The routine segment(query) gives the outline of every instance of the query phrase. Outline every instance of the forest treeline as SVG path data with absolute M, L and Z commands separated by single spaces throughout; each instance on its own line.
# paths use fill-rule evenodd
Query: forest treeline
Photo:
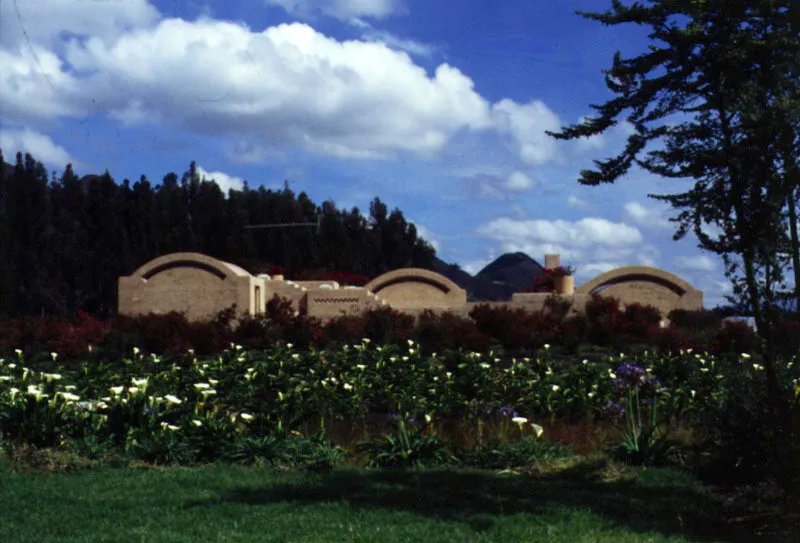
M 320 277 L 335 271 L 372 277 L 396 268 L 411 266 L 432 269 L 436 253 L 397 208 L 390 212 L 386 204 L 376 197 L 370 204 L 368 219 L 359 209 L 341 210 L 330 200 L 318 205 L 304 192 L 296 194 L 285 184 L 283 190 L 252 189 L 232 190 L 226 195 L 215 182 L 200 177 L 193 161 L 182 177 L 170 172 L 157 184 L 143 176 L 135 183 L 126 178 L 118 184 L 109 173 L 79 177 L 69 164 L 61 175 L 49 175 L 44 166 L 29 154 L 16 153 L 16 165 L 5 164 L 0 153 L 0 317 L 31 315 L 71 316 L 80 310 L 102 318 L 116 314 L 117 279 L 159 255 L 179 251 L 196 251 L 237 264 L 255 274 L 285 267 L 287 277 Z M 305 222 L 316 223 L 319 217 L 319 226 L 248 230 L 247 225 Z

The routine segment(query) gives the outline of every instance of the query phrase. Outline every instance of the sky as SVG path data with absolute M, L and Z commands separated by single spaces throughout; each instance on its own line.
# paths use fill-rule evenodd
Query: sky
M 653 265 L 673 272 L 704 292 L 705 307 L 715 307 L 731 289 L 718 256 L 700 251 L 694 237 L 673 242 L 675 211 L 646 195 L 683 192 L 692 182 L 660 179 L 638 169 L 611 186 L 587 187 L 576 182 L 580 171 L 592 167 L 592 160 L 610 158 L 622 148 L 630 129 L 623 123 L 594 138 L 563 142 L 545 135 L 593 114 L 591 106 L 612 98 L 602 76 L 617 51 L 628 57 L 645 51 L 649 40 L 642 28 L 606 27 L 578 16 L 575 10 L 600 11 L 611 5 L 607 0 L 472 0 L 455 4 L 444 0 L 8 0 L 0 4 L 0 147 L 9 162 L 18 151 L 28 152 L 59 174 L 70 161 L 79 175 L 109 171 L 118 182 L 146 175 L 155 184 L 171 171 L 181 175 L 195 159 L 202 174 L 227 188 L 282 187 L 285 180 L 294 192 L 304 191 L 318 204 L 332 199 L 339 208 L 367 210 L 373 197 L 401 210 L 443 259 L 474 273 L 505 252 L 523 251 L 543 264 L 545 253 L 559 253 L 563 264 L 576 266 L 576 285 L 617 266 Z

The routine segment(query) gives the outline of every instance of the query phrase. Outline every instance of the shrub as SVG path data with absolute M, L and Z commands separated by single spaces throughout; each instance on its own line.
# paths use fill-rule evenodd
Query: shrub
M 760 343 L 759 339 L 756 333 L 747 323 L 739 321 L 727 321 L 717 332 L 714 336 L 712 348 L 713 352 L 718 353 L 747 353 L 756 351 Z
M 639 343 L 647 341 L 653 327 L 659 327 L 662 318 L 659 310 L 652 306 L 634 303 L 626 306 L 620 317 L 618 324 L 619 328 L 618 332 L 621 336 L 621 340 L 627 343 Z
M 526 436 L 515 442 L 508 443 L 494 442 L 477 446 L 463 457 L 464 464 L 481 469 L 499 469 L 526 468 L 537 462 L 566 458 L 572 455 L 570 448 L 562 445 L 545 442 L 537 438 Z
M 109 324 L 94 318 L 84 312 L 79 312 L 74 319 L 61 319 L 53 317 L 45 317 L 41 318 L 25 317 L 10 320 L 0 324 L 0 352 L 10 352 L 14 349 L 20 348 L 30 353 L 45 353 L 56 352 L 62 360 L 67 360 L 85 356 L 90 346 L 95 346 L 99 345 L 110 328 Z M 50 359 L 47 353 L 46 361 Z
M 715 331 L 719 329 L 722 323 L 722 317 L 715 312 L 702 310 L 695 310 L 675 309 L 669 312 L 667 317 L 671 326 L 676 328 L 687 329 L 694 331 L 713 330 Z
M 416 428 L 410 432 L 405 424 L 401 421 L 396 432 L 387 434 L 383 437 L 363 444 L 359 449 L 366 454 L 370 467 L 393 468 L 407 468 L 411 467 L 419 469 L 425 467 L 458 463 L 459 461 L 447 445 L 434 435 L 425 434 L 424 427 Z
M 330 343 L 349 343 L 365 337 L 379 343 L 396 345 L 404 342 L 413 336 L 414 322 L 414 317 L 388 307 L 383 307 L 363 312 L 359 315 L 347 315 L 331 319 L 325 326 L 323 337 Z
M 490 348 L 490 338 L 479 330 L 473 320 L 457 316 L 451 313 L 437 313 L 426 309 L 417 319 L 414 330 L 414 336 L 426 352 L 430 353 L 434 352 L 441 353 L 447 350 L 456 350 L 461 348 L 476 352 L 484 352 Z
M 562 330 L 561 323 L 556 319 L 548 317 L 541 312 L 535 313 L 519 309 L 511 309 L 505 306 L 495 307 L 485 304 L 479 304 L 473 308 L 470 314 L 479 331 L 491 338 L 496 342 L 508 349 L 520 349 L 524 348 L 537 349 L 546 343 L 556 340 L 561 334 Z
M 800 321 L 795 316 L 778 319 L 776 332 L 774 335 L 774 345 L 777 352 L 782 356 L 787 357 L 794 356 L 800 349 Z
M 676 353 L 682 350 L 692 349 L 699 352 L 707 350 L 708 346 L 704 343 L 698 335 L 688 330 L 671 327 L 663 328 L 651 325 L 647 334 L 647 342 L 662 352 L 667 353 Z
M 773 456 L 769 449 L 773 424 L 763 383 L 760 379 L 752 379 L 747 371 L 725 371 L 726 377 L 723 384 L 724 394 L 718 402 L 709 402 L 706 408 L 699 412 L 699 423 L 710 432 L 710 438 L 698 447 L 697 469 L 702 477 L 713 481 L 750 482 L 762 480 L 770 473 Z
M 225 349 L 231 340 L 231 332 L 210 322 L 189 322 L 183 314 L 176 312 L 163 314 L 150 314 L 138 316 L 119 316 L 112 322 L 111 329 L 103 343 L 104 348 L 113 353 L 130 353 L 134 346 L 152 353 L 175 355 L 192 349 L 198 354 L 215 354 Z
M 619 323 L 622 317 L 618 299 L 597 294 L 592 294 L 585 306 L 585 313 L 589 326 L 589 339 L 594 345 L 609 346 L 616 346 L 619 342 L 617 336 Z

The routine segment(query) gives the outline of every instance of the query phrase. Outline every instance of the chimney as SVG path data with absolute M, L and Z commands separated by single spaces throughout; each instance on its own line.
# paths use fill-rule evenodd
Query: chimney
M 556 268 L 560 266 L 560 254 L 545 254 L 545 269 L 552 269 Z

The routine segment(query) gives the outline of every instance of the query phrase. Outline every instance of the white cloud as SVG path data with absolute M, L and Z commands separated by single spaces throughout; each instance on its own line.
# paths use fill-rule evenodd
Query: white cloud
M 519 171 L 514 171 L 507 180 L 504 186 L 507 190 L 514 192 L 525 192 L 530 190 L 536 186 L 536 182 L 530 177 L 524 173 Z
M 233 162 L 240 164 L 257 164 L 262 163 L 270 158 L 286 158 L 286 153 L 275 147 L 270 147 L 259 145 L 245 139 L 241 139 L 232 143 L 228 143 L 224 144 L 224 153 L 226 157 Z
M 13 163 L 16 152 L 29 153 L 37 160 L 48 166 L 53 167 L 60 171 L 70 162 L 77 168 L 81 165 L 62 147 L 54 143 L 49 136 L 28 129 L 18 130 L 5 130 L 0 131 L 0 147 L 3 151 L 6 162 Z
M 575 273 L 576 279 L 581 279 L 581 282 L 585 282 L 601 274 L 621 266 L 621 263 L 603 262 L 593 262 L 576 267 Z
M 590 203 L 578 197 L 573 195 L 569 195 L 566 202 L 567 206 L 571 208 L 580 209 L 587 209 L 593 207 Z
M 487 259 L 480 259 L 471 261 L 462 266 L 463 270 L 474 276 L 495 259 L 489 258 Z
M 0 46 L 7 47 L 23 44 L 27 47 L 27 41 L 49 47 L 64 39 L 92 36 L 105 41 L 113 40 L 119 35 L 134 28 L 146 27 L 156 23 L 160 17 L 158 10 L 147 0 L 102 1 L 58 0 L 27 0 L 12 3 L 6 2 L 0 4 Z
M 561 128 L 561 124 L 556 114 L 551 111 L 544 103 L 538 100 L 534 100 L 526 104 L 520 104 L 508 99 L 504 99 L 492 105 L 492 114 L 496 128 L 500 133 L 511 135 L 520 158 L 525 164 L 540 165 L 552 161 L 558 157 L 558 149 L 556 140 L 545 133 L 545 131 L 556 131 Z
M 78 115 L 86 112 L 72 98 L 79 94 L 78 81 L 64 71 L 65 67 L 63 61 L 55 54 L 41 46 L 33 44 L 31 48 L 20 43 L 15 49 L 0 49 L 0 101 L 4 118 L 23 123 L 33 119 L 51 119 L 59 116 Z
M 363 40 L 369 42 L 376 42 L 384 44 L 388 47 L 406 52 L 419 57 L 428 58 L 432 57 L 436 49 L 433 45 L 427 44 L 413 39 L 403 38 L 383 30 L 371 29 L 362 35 Z
M 441 246 L 441 242 L 440 238 L 433 233 L 430 229 L 423 225 L 417 223 L 412 220 L 407 221 L 414 225 L 417 231 L 417 235 L 422 238 L 426 241 L 435 249 L 437 253 L 440 251 Z
M 312 18 L 320 14 L 354 24 L 362 27 L 364 18 L 383 19 L 390 16 L 403 14 L 407 12 L 402 0 L 264 0 L 266 4 L 280 7 L 293 16 L 304 19 Z
M 714 271 L 717 267 L 717 261 L 709 256 L 704 254 L 694 256 L 679 256 L 674 258 L 674 265 L 681 270 L 696 271 Z
M 638 202 L 632 201 L 624 204 L 624 210 L 627 216 L 635 223 L 644 228 L 648 228 L 669 229 L 674 230 L 674 225 L 669 221 L 665 211 L 659 210 L 655 208 L 645 206 Z
M 0 52 L 0 99 L 9 118 L 52 117 L 104 112 L 126 124 L 165 122 L 200 133 L 218 136 L 235 135 L 258 147 L 297 145 L 317 153 L 356 158 L 393 158 L 399 151 L 429 155 L 440 151 L 455 133 L 465 129 L 481 130 L 492 127 L 489 105 L 474 89 L 473 81 L 457 69 L 443 63 L 430 76 L 404 53 L 391 50 L 383 44 L 354 41 L 338 42 L 303 24 L 280 25 L 257 33 L 234 23 L 200 19 L 193 23 L 171 18 L 154 27 L 121 34 L 113 45 L 94 38 L 69 44 L 64 57 L 77 72 L 67 72 L 61 58 L 41 49 L 39 60 L 49 74 L 49 85 L 43 81 L 36 64 L 22 53 Z
M 540 220 L 515 220 L 508 218 L 500 218 L 478 228 L 477 234 L 500 243 L 502 252 L 511 252 L 522 251 L 534 258 L 549 253 L 556 253 L 562 255 L 562 260 L 583 261 L 607 258 L 618 258 L 632 253 L 635 247 L 642 243 L 643 239 L 638 229 L 622 223 L 614 223 L 601 218 L 586 218 L 573 222 L 561 220 L 554 221 Z
M 215 181 L 225 195 L 227 195 L 230 189 L 241 190 L 244 184 L 244 180 L 236 176 L 233 176 L 223 172 L 217 171 L 210 172 L 197 165 L 196 169 L 201 178 Z

